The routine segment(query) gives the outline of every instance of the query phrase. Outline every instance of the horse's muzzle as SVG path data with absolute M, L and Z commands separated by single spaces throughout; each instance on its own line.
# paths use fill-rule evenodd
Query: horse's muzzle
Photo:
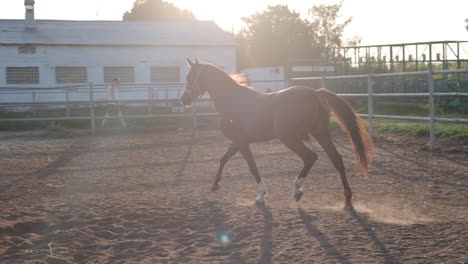
M 192 104 L 192 98 L 187 94 L 189 93 L 185 92 L 184 93 L 181 97 L 180 99 L 183 105 L 188 106 Z

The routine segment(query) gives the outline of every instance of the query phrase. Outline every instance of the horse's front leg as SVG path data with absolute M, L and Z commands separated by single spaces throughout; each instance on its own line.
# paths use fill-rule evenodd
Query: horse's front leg
M 264 197 L 266 196 L 268 191 L 267 190 L 266 186 L 262 180 L 261 176 L 260 176 L 255 162 L 249 146 L 246 142 L 245 144 L 238 144 L 238 147 L 240 152 L 247 162 L 250 170 L 254 177 L 258 185 L 259 189 L 259 193 L 256 199 L 256 203 L 263 204 L 265 203 Z
M 237 147 L 232 143 L 226 152 L 222 157 L 220 160 L 220 163 L 218 171 L 212 186 L 211 191 L 215 191 L 219 189 L 220 188 L 219 183 L 221 179 L 223 170 L 225 165 L 229 160 L 232 157 L 239 151 Z

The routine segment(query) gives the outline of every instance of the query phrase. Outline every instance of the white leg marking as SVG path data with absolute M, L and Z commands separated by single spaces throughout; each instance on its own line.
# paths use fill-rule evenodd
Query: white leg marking
M 267 195 L 268 191 L 266 186 L 262 180 L 258 185 L 259 189 L 259 193 L 256 199 L 256 202 L 259 203 L 265 203 L 264 198 Z
M 302 185 L 302 181 L 303 183 L 304 178 L 296 178 L 293 185 L 294 199 L 295 197 L 296 202 L 299 202 L 303 194 Z
M 302 185 L 304 178 L 296 178 L 293 185 L 293 190 L 295 194 L 302 191 Z

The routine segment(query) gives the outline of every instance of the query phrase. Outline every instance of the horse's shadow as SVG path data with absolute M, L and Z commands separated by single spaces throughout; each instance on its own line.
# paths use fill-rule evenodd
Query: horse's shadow
M 192 152 L 192 149 L 196 139 L 196 131 L 194 130 L 191 135 L 189 140 L 189 145 L 187 149 L 187 151 L 183 159 L 180 164 L 178 171 L 177 171 L 173 185 L 175 186 L 179 185 L 181 181 L 189 159 Z
M 78 141 L 74 143 L 74 144 L 64 151 L 61 154 L 57 159 L 50 163 L 46 166 L 40 169 L 34 173 L 37 177 L 37 178 L 42 180 L 57 172 L 71 162 L 76 156 L 80 155 L 89 151 L 89 146 L 90 146 L 89 142 Z
M 325 234 L 317 228 L 313 224 L 310 216 L 301 208 L 299 208 L 299 215 L 301 219 L 306 227 L 310 235 L 314 237 L 327 252 L 328 256 L 332 256 L 336 259 L 337 263 L 346 264 L 351 264 L 347 257 L 340 252 L 329 240 Z
M 258 263 L 267 264 L 272 262 L 273 229 L 273 218 L 270 209 L 264 205 L 256 205 L 259 210 L 263 213 L 264 219 L 264 230 L 261 248 L 261 255 Z M 249 263 L 244 257 L 241 252 L 241 248 L 244 247 L 239 244 L 243 238 L 242 237 L 247 234 L 245 230 L 238 230 L 239 234 L 232 234 L 232 239 L 231 244 L 218 248 L 211 254 L 218 255 L 225 255 L 229 257 L 229 263 Z M 216 236 L 219 238 L 223 233 L 229 232 L 229 230 L 233 230 L 229 223 L 229 218 L 221 207 L 215 202 L 210 202 L 206 204 L 210 209 L 210 216 L 209 221 L 213 226 L 216 232 Z M 245 233 L 243 236 L 239 233 Z M 240 235 L 239 237 L 235 235 Z
M 372 241 L 373 243 L 379 250 L 383 255 L 384 259 L 384 263 L 393 264 L 400 263 L 388 250 L 385 245 L 378 237 L 371 227 L 371 225 L 367 219 L 363 217 L 362 217 L 353 209 L 351 209 L 346 211 L 350 212 L 349 213 L 356 221 L 362 228 L 367 234 Z
M 229 223 L 229 217 L 219 205 L 215 202 L 208 202 L 207 205 L 210 210 L 210 216 L 208 220 L 213 226 L 216 233 L 216 239 L 220 241 L 223 234 L 228 234 L 228 238 L 232 239 L 232 241 L 228 241 L 228 245 L 221 245 L 214 250 L 215 251 L 210 254 L 218 256 L 223 255 L 228 256 L 229 262 L 234 264 L 239 263 L 248 263 L 244 258 L 238 244 L 240 238 L 238 238 L 229 233 L 232 227 Z
M 261 248 L 261 258 L 259 263 L 264 263 L 268 264 L 271 263 L 272 256 L 273 236 L 273 217 L 271 211 L 266 205 L 262 204 L 256 204 L 257 208 L 261 211 L 262 211 L 264 218 L 264 230 Z
M 332 244 L 324 233 L 315 227 L 310 216 L 301 208 L 299 208 L 299 214 L 301 219 L 306 226 L 309 233 L 311 235 L 316 239 L 327 252 L 329 255 L 334 257 L 338 263 L 347 264 L 352 262 L 343 254 Z M 371 227 L 371 225 L 367 219 L 361 216 L 353 209 L 348 209 L 347 211 L 350 215 L 359 225 L 365 232 L 369 237 L 375 247 L 380 251 L 383 258 L 383 263 L 390 264 L 395 264 L 400 263 L 389 251 L 384 244 L 378 237 Z

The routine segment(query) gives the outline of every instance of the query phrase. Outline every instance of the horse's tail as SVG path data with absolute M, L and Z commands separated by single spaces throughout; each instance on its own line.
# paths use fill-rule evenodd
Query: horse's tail
M 344 130 L 350 139 L 353 147 L 356 164 L 366 177 L 372 159 L 373 151 L 373 143 L 371 137 L 370 137 L 364 124 L 364 120 L 358 116 L 349 104 L 341 97 L 325 88 L 321 88 L 315 92 L 322 106 L 331 111 L 334 115 L 342 129 Z

